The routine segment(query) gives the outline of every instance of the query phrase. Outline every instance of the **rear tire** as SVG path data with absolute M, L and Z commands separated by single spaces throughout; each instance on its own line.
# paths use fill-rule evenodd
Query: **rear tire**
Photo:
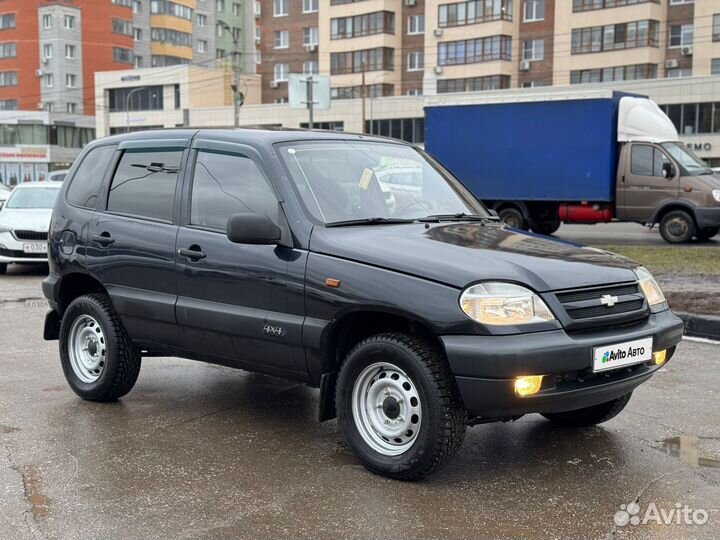
M 632 395 L 632 391 L 621 397 L 598 405 L 576 410 L 557 413 L 543 413 L 543 416 L 554 423 L 569 427 L 584 427 L 591 426 L 608 421 L 618 415 L 625 408 Z
M 0 263 L 0 275 L 5 275 L 7 271 L 7 263 Z
M 698 228 L 695 234 L 696 238 L 702 241 L 706 241 L 717 235 L 720 231 L 720 227 L 707 227 L 705 228 Z
M 664 240 L 669 243 L 685 243 L 690 241 L 696 232 L 696 226 L 693 217 L 687 212 L 683 210 L 673 210 L 664 215 L 660 223 L 660 233 Z
M 538 234 L 549 236 L 556 232 L 559 228 L 561 224 L 561 220 L 556 220 L 554 221 L 550 221 L 534 224 L 531 226 L 532 231 Z
M 62 318 L 59 336 L 61 363 L 67 382 L 75 393 L 83 399 L 102 402 L 114 400 L 127 394 L 133 387 L 138 377 L 141 365 L 140 351 L 133 345 L 113 307 L 108 297 L 103 294 L 89 294 L 78 297 L 69 305 Z
M 514 207 L 507 207 L 500 210 L 498 214 L 502 221 L 510 227 L 517 229 L 528 230 L 528 223 L 523 214 L 520 210 Z
M 436 345 L 413 336 L 396 333 L 384 333 L 367 338 L 354 347 L 347 356 L 340 370 L 336 391 L 336 404 L 339 426 L 348 445 L 361 463 L 373 473 L 400 480 L 418 480 L 439 469 L 454 455 L 463 442 L 467 421 L 467 416 L 454 380 L 441 349 Z

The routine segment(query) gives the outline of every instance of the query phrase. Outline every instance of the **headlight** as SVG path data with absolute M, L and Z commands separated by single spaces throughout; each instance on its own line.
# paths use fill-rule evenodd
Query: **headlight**
M 638 278 L 640 286 L 647 299 L 648 304 L 652 306 L 666 302 L 665 297 L 659 285 L 650 272 L 645 267 L 638 267 L 634 271 Z
M 502 282 L 488 282 L 468 287 L 460 296 L 460 307 L 467 316 L 480 323 L 490 325 L 515 325 L 537 323 L 555 320 L 554 316 L 542 299 L 529 289 L 518 285 Z
M 720 190 L 713 190 L 712 193 L 714 199 L 718 202 L 720 202 Z
M 0 224 L 0 233 L 5 232 L 10 232 L 12 229 L 13 228 L 7 225 Z

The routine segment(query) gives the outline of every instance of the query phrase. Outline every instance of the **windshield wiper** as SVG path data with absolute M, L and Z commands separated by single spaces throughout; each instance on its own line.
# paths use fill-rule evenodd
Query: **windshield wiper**
M 423 222 L 456 221 L 497 221 L 500 219 L 493 216 L 482 216 L 464 213 L 447 214 L 435 214 L 420 218 L 418 218 L 418 221 Z
M 342 226 L 365 225 L 388 224 L 394 224 L 413 223 L 417 221 L 416 219 L 393 218 L 381 217 L 370 217 L 366 218 L 363 218 L 326 223 L 325 227 L 338 227 Z

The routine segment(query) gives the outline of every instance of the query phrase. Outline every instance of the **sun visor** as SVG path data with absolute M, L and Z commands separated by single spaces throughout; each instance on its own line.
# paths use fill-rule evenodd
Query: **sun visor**
M 621 97 L 619 104 L 619 110 L 617 136 L 618 142 L 639 141 L 650 142 L 679 141 L 678 133 L 673 123 L 661 109 L 651 100 L 647 98 L 631 97 Z

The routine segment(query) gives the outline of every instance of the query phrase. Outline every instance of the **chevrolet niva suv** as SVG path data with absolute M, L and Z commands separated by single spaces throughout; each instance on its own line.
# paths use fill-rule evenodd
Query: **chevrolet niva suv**
M 168 130 L 109 137 L 90 143 L 72 167 L 54 209 L 49 238 L 50 274 L 42 284 L 52 308 L 45 321 L 44 339 L 58 339 L 62 368 L 70 386 L 82 399 L 112 401 L 128 393 L 136 382 L 143 357 L 177 356 L 298 380 L 320 389 L 319 420 L 337 417 L 341 431 L 358 460 L 372 472 L 400 479 L 418 479 L 438 469 L 459 449 L 467 425 L 518 418 L 527 413 L 540 413 L 551 421 L 570 426 L 585 426 L 607 421 L 624 409 L 633 391 L 671 358 L 683 335 L 683 322 L 671 312 L 656 281 L 645 269 L 620 256 L 507 228 L 444 168 L 421 150 L 400 142 L 365 136 L 314 132 L 243 130 Z

